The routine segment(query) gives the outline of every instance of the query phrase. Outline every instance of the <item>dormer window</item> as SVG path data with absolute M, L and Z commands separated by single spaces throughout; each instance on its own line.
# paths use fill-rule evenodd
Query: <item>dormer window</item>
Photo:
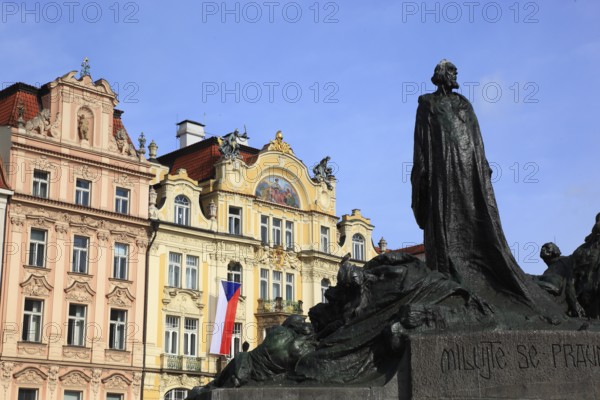
M 175 223 L 179 225 L 186 225 L 186 226 L 190 224 L 190 202 L 187 197 L 183 196 L 184 195 L 180 195 L 175 198 L 174 205 Z

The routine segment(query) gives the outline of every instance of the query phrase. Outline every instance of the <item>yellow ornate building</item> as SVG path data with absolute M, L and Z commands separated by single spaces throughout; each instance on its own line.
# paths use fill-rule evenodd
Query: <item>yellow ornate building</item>
M 143 150 L 136 150 L 123 126 L 116 96 L 106 80 L 93 81 L 88 73 L 78 78 L 73 71 L 39 88 L 19 83 L 0 91 L 0 157 L 6 163 L 8 184 L 14 192 L 9 203 L 5 255 L 1 281 L 0 318 L 2 322 L 2 337 L 0 343 L 0 398 L 8 400 L 120 400 L 140 398 L 142 387 L 144 305 L 147 245 L 149 228 L 147 200 L 151 175 Z
M 262 341 L 266 328 L 279 323 L 290 313 L 306 314 L 309 308 L 322 301 L 324 290 L 335 281 L 340 259 L 349 252 L 354 262 L 360 264 L 376 255 L 371 236 L 374 227 L 357 209 L 339 219 L 336 215 L 336 182 L 325 159 L 310 171 L 283 139 L 281 132 L 261 150 L 247 146 L 247 136 L 236 131 L 221 138 L 205 138 L 204 125 L 188 120 L 179 123 L 180 149 L 157 158 L 154 142 L 149 146 L 152 168 L 156 176 L 150 191 L 150 217 L 153 221 L 153 232 L 150 238 L 144 400 L 181 400 L 192 386 L 206 383 L 222 367 L 220 357 L 209 354 L 212 334 L 223 327 L 213 324 L 221 279 L 242 282 L 242 290 L 236 314 L 231 350 L 235 355 L 246 340 L 252 348 Z

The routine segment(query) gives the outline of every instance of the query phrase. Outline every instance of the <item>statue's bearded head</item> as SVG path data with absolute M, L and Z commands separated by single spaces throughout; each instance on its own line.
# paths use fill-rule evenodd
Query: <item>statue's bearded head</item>
M 453 89 L 458 89 L 459 85 L 457 82 L 457 69 L 455 65 L 449 61 L 445 59 L 439 62 L 435 68 L 434 73 L 431 80 L 438 88 L 442 88 L 447 91 L 451 91 Z

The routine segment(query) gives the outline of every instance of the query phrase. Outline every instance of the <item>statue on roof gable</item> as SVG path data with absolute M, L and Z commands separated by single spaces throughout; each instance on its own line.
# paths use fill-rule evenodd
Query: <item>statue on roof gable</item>
M 240 150 L 240 146 L 239 139 L 247 140 L 249 138 L 246 131 L 242 134 L 240 134 L 237 128 L 233 132 L 229 133 L 223 137 L 218 137 L 219 150 L 225 159 L 235 159 L 239 157 Z
M 313 181 L 318 182 L 325 182 L 330 191 L 333 187 L 330 182 L 334 177 L 333 173 L 333 169 L 328 163 L 331 157 L 327 156 L 321 160 L 318 164 L 314 166 L 312 170 L 314 175 Z

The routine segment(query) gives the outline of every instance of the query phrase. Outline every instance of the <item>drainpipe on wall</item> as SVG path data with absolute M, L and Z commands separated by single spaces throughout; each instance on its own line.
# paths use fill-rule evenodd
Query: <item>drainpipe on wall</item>
M 149 269 L 150 253 L 153 243 L 156 238 L 158 229 L 160 224 L 160 221 L 156 219 L 151 219 L 152 237 L 148 245 L 146 253 L 145 278 L 144 303 L 143 328 L 143 358 L 141 386 L 141 393 L 140 400 L 144 400 L 144 396 L 145 378 L 146 370 L 147 326 L 148 305 L 148 301 Z

